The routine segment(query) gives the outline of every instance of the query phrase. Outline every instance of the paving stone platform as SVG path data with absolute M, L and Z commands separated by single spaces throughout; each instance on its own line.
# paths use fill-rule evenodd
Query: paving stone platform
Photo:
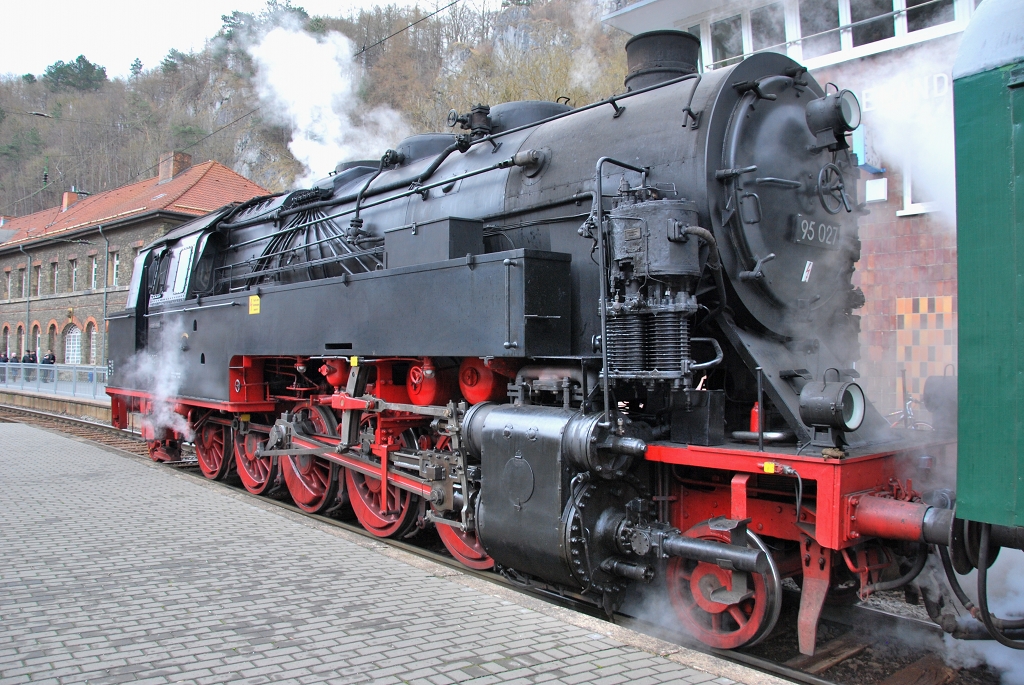
M 555 682 L 646 685 L 652 683 L 780 684 L 778 679 L 556 607 L 362 537 L 288 512 L 269 504 L 128 455 L 19 424 L 0 424 L 0 683 L 268 683 L 421 683 L 425 685 Z

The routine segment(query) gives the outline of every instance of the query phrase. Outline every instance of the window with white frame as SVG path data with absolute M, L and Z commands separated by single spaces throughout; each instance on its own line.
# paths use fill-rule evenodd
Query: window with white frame
M 43 278 L 41 266 L 33 267 L 34 271 L 34 275 L 35 287 L 33 294 L 34 295 L 38 296 L 43 294 L 42 281 Z
M 65 352 L 64 363 L 69 364 L 81 364 L 82 337 L 81 330 L 76 326 L 72 325 L 65 334 Z
M 12 272 L 9 270 L 6 274 L 6 289 L 7 299 L 9 300 L 13 298 L 12 285 Z
M 817 60 L 809 66 L 813 68 L 900 47 L 963 30 L 978 0 L 779 0 L 744 10 L 712 10 L 687 30 L 702 38 L 702 61 L 712 68 L 735 64 L 741 57 L 760 51 L 770 50 L 784 53 L 800 61 Z
M 91 272 L 90 283 L 90 289 L 95 290 L 98 286 L 98 259 L 93 255 L 90 259 L 90 268 Z
M 98 337 L 95 325 L 91 323 L 87 327 L 87 333 L 89 354 L 88 361 L 90 365 L 97 365 L 97 347 Z
M 110 270 L 109 285 L 116 287 L 119 285 L 119 266 L 120 262 L 119 257 L 119 252 L 110 253 Z
M 52 276 L 52 293 L 57 295 L 59 284 L 59 265 L 57 262 L 53 262 L 51 266 Z
M 74 260 L 70 260 L 71 279 L 70 288 L 71 292 L 77 292 L 77 283 L 78 263 L 77 259 L 72 259 Z

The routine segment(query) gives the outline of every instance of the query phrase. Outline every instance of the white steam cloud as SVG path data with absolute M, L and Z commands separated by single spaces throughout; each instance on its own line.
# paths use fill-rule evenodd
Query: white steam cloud
M 185 417 L 175 412 L 173 398 L 178 396 L 186 366 L 185 357 L 182 350 L 183 341 L 188 341 L 183 322 L 179 320 L 173 321 L 162 319 L 164 325 L 155 334 L 151 333 L 148 349 L 135 354 L 126 363 L 125 372 L 129 387 L 139 388 L 148 392 L 152 398 L 152 410 L 143 419 L 158 438 L 166 430 L 175 430 L 190 442 L 195 437 Z
M 411 129 L 398 112 L 386 107 L 367 108 L 357 96 L 362 73 L 353 58 L 355 46 L 348 38 L 338 32 L 329 32 L 326 36 L 316 37 L 296 28 L 276 27 L 247 49 L 257 68 L 257 86 L 265 117 L 291 128 L 292 138 L 288 146 L 293 155 L 306 169 L 307 174 L 296 182 L 299 186 L 308 185 L 331 172 L 340 161 L 378 157 L 389 147 L 410 134 Z
M 844 70 L 842 87 L 853 87 L 862 104 L 867 150 L 867 163 L 910 174 L 911 198 L 914 203 L 926 204 L 940 213 L 944 223 L 951 228 L 955 225 L 955 181 L 952 78 L 951 71 L 955 48 L 945 44 L 941 46 L 923 47 L 900 58 L 899 68 L 887 73 L 875 66 L 864 67 L 863 74 L 853 74 L 853 68 Z

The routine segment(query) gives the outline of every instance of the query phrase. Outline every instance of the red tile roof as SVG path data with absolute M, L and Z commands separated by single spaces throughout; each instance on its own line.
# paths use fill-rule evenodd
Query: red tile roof
M 215 161 L 209 161 L 188 168 L 164 184 L 158 184 L 159 178 L 155 177 L 82 198 L 63 211 L 61 205 L 28 215 L 7 220 L 2 229 L 18 231 L 10 239 L 0 244 L 0 249 L 22 242 L 30 242 L 59 233 L 64 233 L 138 217 L 160 211 L 199 216 L 232 202 L 241 202 L 270 192 Z

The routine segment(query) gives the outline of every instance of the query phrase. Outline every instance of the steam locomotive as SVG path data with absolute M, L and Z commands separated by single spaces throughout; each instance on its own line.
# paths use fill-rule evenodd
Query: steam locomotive
M 475 569 L 493 568 L 518 582 L 574 594 L 612 611 L 636 595 L 667 595 L 683 627 L 708 645 L 729 649 L 756 643 L 771 632 L 780 614 L 783 577 L 801 581 L 800 650 L 813 654 L 819 613 L 826 598 L 857 598 L 911 581 L 925 564 L 929 543 L 952 546 L 955 559 L 977 558 L 977 542 L 954 517 L 947 492 L 914 490 L 949 454 L 953 433 L 892 430 L 856 382 L 861 292 L 850 283 L 860 252 L 857 230 L 856 163 L 847 142 L 861 115 L 853 92 L 820 86 L 801 65 L 778 53 L 757 54 L 732 67 L 697 73 L 698 40 L 688 33 L 658 30 L 628 41 L 626 92 L 577 109 L 553 102 L 513 102 L 449 114 L 452 132 L 412 136 L 376 160 L 347 161 L 313 187 L 233 205 L 183 225 L 139 252 L 125 310 L 109 319 L 113 422 L 122 427 L 138 411 L 155 461 L 178 461 L 182 440 L 193 440 L 203 475 L 216 480 L 236 475 L 252 494 L 286 493 L 309 513 L 347 511 L 377 537 L 404 537 L 432 527 L 455 559 Z M 167 363 L 159 392 L 137 372 L 142 359 Z M 1024 548 L 1022 529 L 996 526 L 991 543 Z

